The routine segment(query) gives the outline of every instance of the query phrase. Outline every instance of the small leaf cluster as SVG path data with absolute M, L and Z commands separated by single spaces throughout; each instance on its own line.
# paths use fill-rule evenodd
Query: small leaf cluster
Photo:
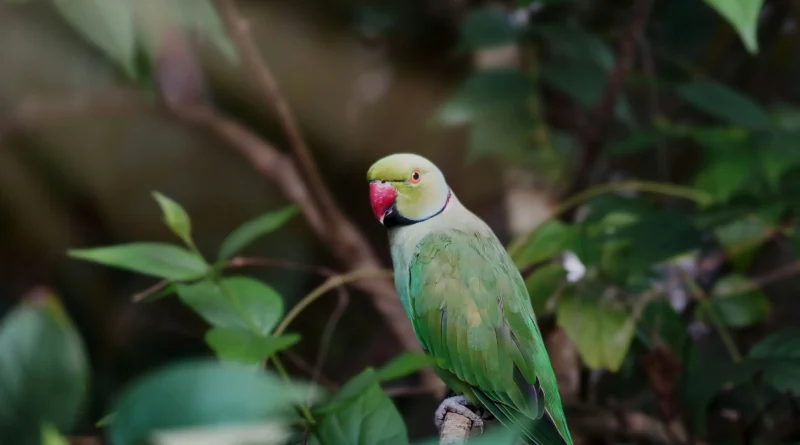
M 144 301 L 155 301 L 173 294 L 211 325 L 204 338 L 218 360 L 195 359 L 170 365 L 149 374 L 128 385 L 116 399 L 110 414 L 102 423 L 110 445 L 134 445 L 148 439 L 155 444 L 188 443 L 195 437 L 227 444 L 244 444 L 256 438 L 258 443 L 273 444 L 297 443 L 298 433 L 311 443 L 330 445 L 346 443 L 407 445 L 409 440 L 405 423 L 391 400 L 381 387 L 382 383 L 403 377 L 431 364 L 433 359 L 414 353 L 401 354 L 379 369 L 367 368 L 331 395 L 314 384 L 288 378 L 277 356 L 278 352 L 291 347 L 302 339 L 298 333 L 285 333 L 286 321 L 282 297 L 269 285 L 250 277 L 224 274 L 226 263 L 257 239 L 279 228 L 298 212 L 293 205 L 256 217 L 237 228 L 222 242 L 214 262 L 205 259 L 193 241 L 191 218 L 177 202 L 155 191 L 154 197 L 161 209 L 164 223 L 184 244 L 136 243 L 68 251 L 71 257 L 164 279 L 164 289 L 147 297 Z M 273 361 L 276 373 L 265 369 L 267 360 Z

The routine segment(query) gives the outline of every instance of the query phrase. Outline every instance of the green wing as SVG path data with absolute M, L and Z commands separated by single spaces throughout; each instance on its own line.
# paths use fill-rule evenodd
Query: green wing
M 431 355 L 440 359 L 440 370 L 457 380 L 458 386 L 472 390 L 465 396 L 484 406 L 499 420 L 508 426 L 515 426 L 523 431 L 528 443 L 541 445 L 572 444 L 563 411 L 554 374 L 521 276 L 500 242 L 493 236 L 454 230 L 425 235 L 410 263 L 407 288 L 410 304 L 410 318 L 422 346 Z

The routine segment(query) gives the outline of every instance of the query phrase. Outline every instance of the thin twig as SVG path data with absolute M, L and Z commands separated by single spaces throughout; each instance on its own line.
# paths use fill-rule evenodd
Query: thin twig
M 275 329 L 274 334 L 279 335 L 283 333 L 291 322 L 295 320 L 300 313 L 312 303 L 331 290 L 344 284 L 357 282 L 361 280 L 373 279 L 379 277 L 384 277 L 392 273 L 384 269 L 363 269 L 332 277 L 327 280 L 299 301 L 284 317 L 280 323 Z
M 254 80 L 258 91 L 264 102 L 274 107 L 281 125 L 286 133 L 291 145 L 292 150 L 298 160 L 299 164 L 311 186 L 313 192 L 312 197 L 323 210 L 323 214 L 330 218 L 341 219 L 341 213 L 334 203 L 333 197 L 322 180 L 299 125 L 279 87 L 277 81 L 262 56 L 251 35 L 249 24 L 239 13 L 233 0 L 214 0 L 215 5 L 224 23 L 228 33 L 235 44 L 245 66 L 246 71 Z
M 723 296 L 739 294 L 755 290 L 762 289 L 771 284 L 796 275 L 800 272 L 800 262 L 792 262 L 792 263 L 774 270 L 762 276 L 752 278 L 748 281 L 739 286 L 736 286 L 722 290 L 717 293 L 718 296 Z
M 311 375 L 313 381 L 318 381 L 322 373 L 322 368 L 328 353 L 335 329 L 345 312 L 350 302 L 350 298 L 344 286 L 339 286 L 337 289 L 339 293 L 336 307 L 329 318 L 323 330 L 320 341 L 318 353 L 315 362 L 314 368 Z
M 162 280 L 144 290 L 132 295 L 131 301 L 135 303 L 142 301 L 150 296 L 155 294 L 165 288 L 169 284 L 169 280 Z
M 307 373 L 311 377 L 314 373 L 314 367 L 306 362 L 303 358 L 294 352 L 288 349 L 280 351 L 280 353 L 288 358 L 291 363 L 301 370 Z M 338 391 L 339 385 L 334 382 L 322 373 L 319 373 L 315 382 L 321 385 L 331 392 Z

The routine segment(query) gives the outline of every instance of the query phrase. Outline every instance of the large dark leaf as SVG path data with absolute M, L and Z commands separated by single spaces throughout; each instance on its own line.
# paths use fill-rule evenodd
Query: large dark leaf
M 460 35 L 458 45 L 460 51 L 471 52 L 488 47 L 493 47 L 513 43 L 517 36 L 518 32 L 512 25 L 508 14 L 504 9 L 490 6 L 472 8 L 463 19 L 460 26 Z
M 725 390 L 729 390 L 746 382 L 751 378 L 756 370 L 753 366 L 733 363 L 730 358 L 724 355 L 700 350 L 694 346 L 687 361 L 686 370 L 683 375 L 682 393 L 689 418 L 699 434 L 704 434 L 707 428 L 708 408 L 713 399 Z
M 692 220 L 685 214 L 674 212 L 658 212 L 644 216 L 632 223 L 621 227 L 607 235 L 607 239 L 626 240 L 630 241 L 625 255 L 620 259 L 627 269 L 634 272 L 640 272 L 650 268 L 654 264 L 695 248 L 702 242 L 702 232 L 695 227 Z
M 314 396 L 313 387 L 295 382 L 287 383 L 269 373 L 259 372 L 233 364 L 222 364 L 214 360 L 196 359 L 165 367 L 148 374 L 127 387 L 114 404 L 115 417 L 106 430 L 111 445 L 137 445 L 144 442 L 155 430 L 184 428 L 194 426 L 215 426 L 258 423 L 284 417 L 290 412 L 292 406 Z
M 769 127 L 771 120 L 763 108 L 749 98 L 719 83 L 712 81 L 697 81 L 693 83 L 680 85 L 676 89 L 676 93 L 682 98 L 697 108 L 719 119 L 745 127 L 759 129 Z
M 367 369 L 347 383 L 333 399 L 329 402 L 335 405 L 340 397 L 346 397 L 353 392 L 352 387 L 358 387 L 359 396 L 348 400 L 346 404 L 337 410 L 325 413 L 322 417 L 315 434 L 323 445 L 408 445 L 409 441 L 405 423 L 391 400 L 383 391 L 375 379 L 375 371 Z M 362 390 L 364 381 L 371 382 Z
M 563 252 L 569 245 L 574 235 L 574 229 L 558 220 L 550 220 L 535 229 L 528 239 L 525 245 L 517 256 L 517 264 L 522 267 L 550 258 Z
M 81 411 L 86 397 L 89 380 L 89 368 L 83 344 L 77 331 L 55 296 L 43 289 L 34 295 L 35 299 L 23 302 L 4 317 L 0 326 L 0 408 L 0 442 L 9 444 L 20 443 L 39 443 L 40 429 L 47 424 L 65 433 L 69 432 Z
M 791 328 L 770 334 L 753 346 L 749 352 L 747 360 L 763 370 L 763 380 L 779 391 L 790 391 L 797 395 L 800 394 L 800 328 Z

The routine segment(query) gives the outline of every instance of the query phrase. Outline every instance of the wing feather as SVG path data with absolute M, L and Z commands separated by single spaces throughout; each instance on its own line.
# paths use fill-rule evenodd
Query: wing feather
M 471 388 L 475 398 L 503 423 L 521 428 L 528 443 L 544 445 L 572 443 L 563 414 L 554 374 L 541 337 L 523 280 L 501 243 L 492 235 L 456 230 L 433 232 L 422 238 L 411 261 L 408 273 L 410 316 L 415 331 L 428 352 L 441 360 L 439 367 Z

